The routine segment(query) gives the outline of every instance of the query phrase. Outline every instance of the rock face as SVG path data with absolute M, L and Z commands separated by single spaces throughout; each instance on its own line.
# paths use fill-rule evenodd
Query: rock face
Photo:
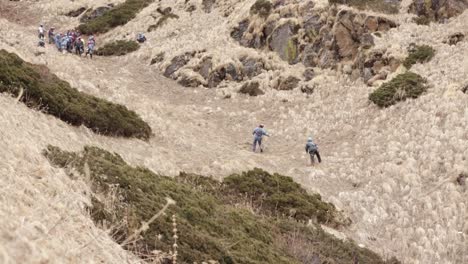
M 431 21 L 444 22 L 449 18 L 457 16 L 464 12 L 468 7 L 468 0 L 434 0 L 430 1 L 424 0 L 413 0 L 412 4 L 409 7 L 409 12 L 416 14 L 419 17 L 423 17 Z
M 274 51 L 284 60 L 290 63 L 294 63 L 298 56 L 298 43 L 296 35 L 299 28 L 299 26 L 292 22 L 288 22 L 275 28 L 271 34 L 268 39 L 268 45 L 270 50 Z
M 319 11 L 313 8 L 313 2 L 308 2 L 295 13 L 288 9 L 281 9 L 288 1 L 276 1 L 271 12 L 283 18 L 279 24 L 278 19 L 272 20 L 265 19 L 263 23 L 259 24 L 258 19 L 251 22 L 250 18 L 241 21 L 237 27 L 231 32 L 231 36 L 243 46 L 258 49 L 268 49 L 275 52 L 284 60 L 291 64 L 301 62 L 307 67 L 336 68 L 339 63 L 351 64 L 351 72 L 359 67 L 355 65 L 363 60 L 367 54 L 366 50 L 374 46 L 374 36 L 397 26 L 395 22 L 383 17 L 359 13 L 349 10 L 342 10 L 338 12 L 335 8 L 331 8 Z M 377 73 L 367 70 L 370 79 Z M 362 66 L 358 72 L 364 73 Z
M 243 84 L 241 88 L 238 92 L 243 94 L 247 94 L 251 96 L 256 96 L 265 94 L 264 93 L 259 87 L 259 83 L 255 81 L 251 82 L 248 82 Z
M 166 68 L 163 74 L 166 77 L 170 78 L 170 77 L 174 78 L 173 74 L 178 70 L 184 66 L 193 58 L 194 54 L 193 52 L 187 52 L 185 53 L 177 56 L 172 59 L 170 65 L 166 67 Z

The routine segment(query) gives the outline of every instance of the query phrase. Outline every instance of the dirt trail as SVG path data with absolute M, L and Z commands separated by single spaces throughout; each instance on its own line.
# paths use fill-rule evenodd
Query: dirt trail
M 118 153 L 132 164 L 145 166 L 161 174 L 176 175 L 180 170 L 219 177 L 256 167 L 289 175 L 312 191 L 316 191 L 345 211 L 353 219 L 353 224 L 346 234 L 361 243 L 386 255 L 395 255 L 409 263 L 467 263 L 468 201 L 466 191 L 453 184 L 450 180 L 468 166 L 468 101 L 465 95 L 453 89 L 453 85 L 464 82 L 463 65 L 455 67 L 444 75 L 440 75 L 440 65 L 448 65 L 454 61 L 465 62 L 468 45 L 466 41 L 449 55 L 442 51 L 428 65 L 416 65 L 414 70 L 433 81 L 434 86 L 428 93 L 417 100 L 410 100 L 384 110 L 379 109 L 369 103 L 366 97 L 371 89 L 359 82 L 355 83 L 333 72 L 325 72 L 320 77 L 320 87 L 309 99 L 299 92 L 270 92 L 257 98 L 234 95 L 229 99 L 224 99 L 224 90 L 183 88 L 173 81 L 163 77 L 139 55 L 119 58 L 98 58 L 91 60 L 57 52 L 54 47 L 46 46 L 44 54 L 35 56 L 35 26 L 25 27 L 0 19 L 0 47 L 17 53 L 27 61 L 45 64 L 55 73 L 81 91 L 122 104 L 135 111 L 153 128 L 154 135 L 148 143 L 138 140 L 108 138 L 95 135 L 85 128 L 73 128 L 56 119 L 15 104 L 13 98 L 0 97 L 0 105 L 5 109 L 0 120 L 3 149 L 17 154 L 8 156 L 8 173 L 16 173 L 20 166 L 14 165 L 18 162 L 30 170 L 39 166 L 51 170 L 39 152 L 48 144 L 57 145 L 65 149 L 76 150 L 87 144 L 94 144 Z M 266 140 L 267 149 L 263 155 L 250 152 L 251 131 L 259 123 L 264 123 L 272 136 Z M 306 166 L 307 158 L 302 147 L 310 134 L 320 146 L 323 163 L 314 167 Z M 402 26 L 398 34 L 410 34 L 413 28 Z M 455 28 L 468 16 L 466 12 L 453 23 Z M 31 164 L 21 162 L 23 155 L 31 156 Z M 18 43 L 11 40 L 12 36 L 23 40 Z M 393 38 L 400 39 L 400 35 L 394 33 Z

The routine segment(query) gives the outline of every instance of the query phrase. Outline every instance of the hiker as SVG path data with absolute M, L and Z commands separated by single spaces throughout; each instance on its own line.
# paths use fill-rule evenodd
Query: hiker
M 137 37 L 137 41 L 140 43 L 144 43 L 146 40 L 146 38 L 144 34 L 142 33 L 138 33 Z
M 87 51 L 85 55 L 86 58 L 89 53 L 90 55 L 91 60 L 92 58 L 92 57 L 94 49 L 96 43 L 93 35 L 91 35 L 88 40 L 87 47 Z
M 39 28 L 38 29 L 38 35 L 39 39 L 44 38 L 44 30 L 45 32 L 43 25 L 44 24 L 40 24 Z
M 256 128 L 254 129 L 253 133 L 254 137 L 253 148 L 253 152 L 256 152 L 256 147 L 257 143 L 260 148 L 260 152 L 263 152 L 262 141 L 263 136 L 269 136 L 269 134 L 265 131 L 264 126 L 265 125 L 261 124 Z
M 316 155 L 319 163 L 321 163 L 321 158 L 319 153 L 317 144 L 314 143 L 312 139 L 312 137 L 309 137 L 306 144 L 305 149 L 306 153 L 307 153 L 310 155 L 311 165 L 315 164 L 314 156 Z
M 68 51 L 68 45 L 69 39 L 67 35 L 63 35 L 61 38 L 60 42 L 61 44 L 61 49 L 60 49 L 65 55 L 65 51 Z
M 48 32 L 49 45 L 50 44 L 56 43 L 55 42 L 55 36 L 54 29 L 56 28 L 52 27 L 51 27 Z
M 57 33 L 55 36 L 55 44 L 57 48 L 60 52 L 62 51 L 61 48 L 61 40 L 62 36 L 61 33 Z
M 78 37 L 75 42 L 75 53 L 81 57 L 81 54 L 84 53 L 84 40 L 80 37 Z
M 45 43 L 44 36 L 41 36 L 39 39 L 38 46 L 41 47 L 45 47 Z

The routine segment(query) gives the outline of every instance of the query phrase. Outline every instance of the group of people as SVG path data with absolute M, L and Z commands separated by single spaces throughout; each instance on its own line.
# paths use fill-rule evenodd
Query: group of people
M 263 124 L 260 124 L 259 126 L 254 129 L 253 133 L 252 133 L 254 137 L 253 146 L 253 152 L 256 152 L 257 145 L 259 146 L 260 152 L 263 152 L 263 148 L 262 143 L 263 136 L 270 136 L 266 131 Z M 308 155 L 309 153 L 311 164 L 314 165 L 315 163 L 315 156 L 317 156 L 318 162 L 321 163 L 321 159 L 318 148 L 317 144 L 314 143 L 312 137 L 309 137 L 305 146 L 305 150 Z
M 48 44 L 55 44 L 58 50 L 63 53 L 67 52 L 71 53 L 75 52 L 75 54 L 79 55 L 84 54 L 86 58 L 88 54 L 92 58 L 96 44 L 95 36 L 90 35 L 86 44 L 84 39 L 79 32 L 74 30 L 70 30 L 65 33 L 56 33 L 54 27 L 51 27 L 48 32 Z M 45 45 L 45 27 L 41 24 L 38 30 L 39 42 L 39 46 L 44 47 Z M 85 47 L 87 48 L 85 53 Z

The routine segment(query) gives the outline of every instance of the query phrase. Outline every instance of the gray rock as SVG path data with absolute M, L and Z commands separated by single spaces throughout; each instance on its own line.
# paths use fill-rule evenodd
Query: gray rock
M 202 8 L 206 13 L 210 13 L 214 4 L 215 4 L 216 0 L 202 0 Z
M 203 84 L 198 80 L 199 79 L 193 76 L 188 76 L 184 74 L 179 78 L 178 83 L 185 87 L 197 87 L 201 85 Z
M 208 79 L 208 87 L 210 88 L 214 88 L 218 86 L 226 77 L 226 71 L 224 67 L 225 66 L 221 67 L 220 67 L 210 73 Z
M 205 57 L 202 61 L 198 66 L 196 70 L 203 78 L 208 79 L 213 66 L 212 60 L 211 57 Z
M 465 36 L 463 33 L 459 32 L 458 32 L 451 35 L 445 40 L 444 39 L 443 43 L 451 45 L 456 45 L 458 42 L 463 41 L 463 40 Z
M 275 28 L 271 35 L 269 36 L 268 41 L 269 48 L 277 53 L 280 57 L 282 59 L 290 63 L 294 63 L 298 55 L 297 39 L 294 37 L 299 29 L 295 23 L 291 22 L 288 22 Z
M 309 81 L 313 79 L 316 75 L 313 69 L 311 68 L 306 68 L 303 74 L 303 76 L 305 80 L 305 81 Z
M 187 52 L 183 54 L 177 56 L 172 59 L 170 65 L 167 67 L 166 68 L 163 74 L 166 77 L 173 77 L 173 73 L 174 73 L 178 70 L 184 66 L 193 58 L 194 54 L 193 52 Z
M 308 85 L 306 84 L 307 85 L 302 85 L 300 89 L 301 91 L 302 92 L 309 95 L 312 94 L 313 94 L 313 93 L 315 89 L 315 85 L 313 86 Z
M 263 62 L 257 60 L 249 57 L 244 57 L 240 59 L 240 60 L 243 65 L 243 71 L 244 75 L 248 77 L 248 78 L 252 78 L 260 74 L 264 67 L 264 66 Z
M 251 82 L 244 83 L 238 92 L 243 94 L 247 94 L 251 96 L 256 96 L 265 94 L 264 93 L 264 91 L 259 88 L 259 83 L 255 81 Z
M 86 22 L 102 16 L 112 8 L 111 6 L 100 6 L 102 7 L 97 7 L 97 8 L 93 10 L 89 10 L 80 18 L 80 22 Z
M 226 75 L 226 79 L 235 81 L 239 81 L 243 80 L 243 78 L 242 73 L 238 70 L 234 64 L 230 63 L 225 68 Z
M 284 79 L 280 79 L 279 86 L 278 84 L 277 90 L 292 90 L 297 87 L 297 86 L 299 82 L 301 80 L 293 76 L 288 76 L 288 77 Z
M 363 74 L 362 74 L 364 81 L 365 82 L 366 82 L 372 78 L 373 76 L 372 69 L 368 68 L 364 68 L 363 70 Z
M 73 10 L 65 14 L 66 16 L 73 17 L 77 17 L 81 15 L 82 13 L 86 11 L 86 8 L 84 7 L 80 7 L 82 8 L 79 8 L 75 10 Z
M 244 19 L 246 20 L 241 21 L 238 26 L 233 29 L 231 33 L 231 37 L 235 39 L 236 41 L 241 42 L 241 41 L 243 38 L 244 34 L 247 30 L 250 22 L 248 19 Z
M 368 33 L 364 33 L 366 34 L 361 35 L 360 40 L 360 44 L 362 48 L 367 49 L 372 48 L 370 47 L 374 46 L 374 39 L 372 35 Z

